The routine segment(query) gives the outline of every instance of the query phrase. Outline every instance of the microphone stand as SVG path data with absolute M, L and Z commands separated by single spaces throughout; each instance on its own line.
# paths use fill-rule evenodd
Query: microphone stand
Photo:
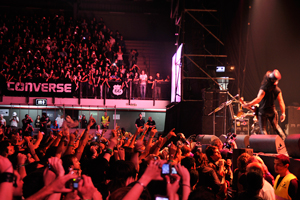
M 234 98 L 231 94 L 230 96 L 232 96 L 232 99 L 222 103 L 215 109 L 210 113 L 207 115 L 209 116 L 213 114 L 213 135 L 215 135 L 215 113 L 223 109 L 224 108 L 224 135 L 226 135 L 226 110 L 228 109 L 226 109 L 228 105 L 229 107 L 230 103 L 231 105 L 234 99 L 235 101 L 237 96 L 234 96 Z

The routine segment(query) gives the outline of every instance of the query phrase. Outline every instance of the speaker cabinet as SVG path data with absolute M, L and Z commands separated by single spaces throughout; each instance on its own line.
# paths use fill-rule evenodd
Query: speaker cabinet
M 250 146 L 253 150 L 255 152 L 274 153 L 276 153 L 281 154 L 286 153 L 286 149 L 284 141 L 282 140 L 280 136 L 276 135 L 251 135 L 249 139 Z
M 213 140 L 219 138 L 213 135 L 197 135 L 196 140 L 196 141 L 201 143 L 202 145 L 205 144 L 211 144 L 211 143 Z
M 249 136 L 247 135 L 237 135 L 235 141 L 237 145 L 238 148 L 249 148 L 250 144 L 249 143 Z M 222 135 L 218 138 L 224 143 L 225 143 L 227 139 L 227 136 L 226 135 Z
M 300 158 L 300 134 L 293 134 L 291 135 L 290 135 L 286 138 L 285 143 L 287 151 L 289 156 L 295 158 Z
M 213 91 L 205 91 L 203 99 L 204 98 L 206 100 L 211 100 L 215 99 L 215 95 Z
M 250 145 L 249 140 L 250 137 L 247 135 L 237 135 L 236 138 L 235 142 L 236 142 L 238 148 L 249 148 Z
M 219 92 L 218 94 L 217 92 L 219 103 L 220 104 L 227 101 L 227 92 Z
M 289 135 L 293 134 L 297 134 L 300 133 L 300 107 L 296 107 L 290 106 L 288 108 L 288 133 Z
M 213 135 L 213 124 L 214 126 L 215 128 L 215 134 L 216 136 L 220 136 L 220 135 L 224 134 L 224 116 L 215 116 L 215 123 L 214 125 L 213 123 L 213 116 L 203 116 L 202 121 L 203 119 L 202 126 L 202 134 L 205 135 Z

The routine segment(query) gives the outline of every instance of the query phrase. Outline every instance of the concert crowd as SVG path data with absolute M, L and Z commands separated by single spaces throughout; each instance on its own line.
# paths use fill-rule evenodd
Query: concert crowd
M 152 76 L 144 71 L 137 65 L 137 61 L 139 53 L 137 49 L 127 50 L 123 36 L 118 30 L 114 31 L 110 30 L 101 17 L 98 21 L 95 17 L 89 23 L 85 20 L 75 20 L 71 17 L 67 19 L 62 16 L 43 17 L 37 16 L 10 16 L 2 13 L 0 21 L 0 46 L 1 84 L 2 94 L 5 93 L 6 82 L 72 82 L 74 89 L 73 96 L 78 97 L 78 94 L 85 98 L 104 98 L 105 93 L 107 98 L 114 98 L 109 94 L 110 82 L 116 82 L 121 85 L 126 95 L 124 98 L 129 98 L 129 88 L 131 87 L 131 97 L 141 99 L 152 98 L 155 92 L 155 98 L 161 98 L 161 84 L 165 83 L 169 84 L 170 80 L 169 76 L 162 78 L 159 72 Z M 147 76 L 141 76 L 143 72 Z
M 41 128 L 37 135 L 29 136 L 24 132 L 11 128 L 6 128 L 4 124 L 0 127 L 0 199 L 108 199 L 115 200 L 128 199 L 132 200 L 137 199 L 219 199 L 275 199 L 273 185 L 278 182 L 277 177 L 274 183 L 274 176 L 270 174 L 267 167 L 259 156 L 251 156 L 245 152 L 236 159 L 237 165 L 233 170 L 232 150 L 236 145 L 224 145 L 220 139 L 215 139 L 209 144 L 201 144 L 196 137 L 185 138 L 183 133 L 175 134 L 174 129 L 165 135 L 158 135 L 156 130 L 147 123 L 137 128 L 135 133 L 126 132 L 123 128 L 117 127 L 111 132 L 111 136 L 107 139 L 106 129 L 90 135 L 90 129 L 96 121 L 91 115 L 85 130 L 72 132 L 70 128 L 77 127 L 79 122 L 72 120 L 68 115 L 60 128 L 51 127 L 50 134 L 45 134 Z M 275 171 L 281 175 L 283 169 L 288 170 L 289 158 L 285 155 L 279 154 L 274 161 Z M 298 181 L 296 177 L 292 177 L 287 192 L 290 199 L 297 199 Z M 32 119 L 28 116 L 23 123 L 33 123 Z M 42 118 L 39 123 L 45 123 Z

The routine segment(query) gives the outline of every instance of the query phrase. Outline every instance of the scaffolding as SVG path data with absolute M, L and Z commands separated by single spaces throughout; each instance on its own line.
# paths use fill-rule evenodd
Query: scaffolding
M 176 41 L 177 49 L 182 43 L 183 45 L 181 64 L 181 78 L 182 76 L 181 85 L 181 101 L 202 101 L 203 91 L 210 89 L 226 90 L 226 84 L 219 84 L 223 82 L 228 84 L 229 81 L 235 79 L 231 77 L 216 77 L 216 66 L 223 66 L 227 67 L 227 56 L 224 52 L 224 43 L 221 38 L 222 32 L 220 16 L 218 13 L 220 5 L 219 1 L 215 0 L 210 1 L 200 0 L 187 1 L 183 0 L 172 0 L 171 18 L 175 20 L 176 29 Z

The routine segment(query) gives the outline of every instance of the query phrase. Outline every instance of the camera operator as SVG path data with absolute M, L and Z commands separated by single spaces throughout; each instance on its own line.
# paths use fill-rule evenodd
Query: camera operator
M 227 141 L 226 139 L 225 146 L 219 138 L 213 140 L 211 143 L 212 146 L 216 146 L 221 154 L 223 161 L 224 159 L 224 164 L 225 180 L 231 183 L 233 178 L 233 175 L 231 167 L 232 165 L 232 151 L 229 151 L 233 149 L 233 148 L 237 148 L 235 141 L 235 137 L 232 133 L 231 135 L 227 136 Z
M 10 119 L 10 126 L 13 128 L 17 128 L 18 127 L 19 119 L 16 112 L 13 112 L 12 117 Z

